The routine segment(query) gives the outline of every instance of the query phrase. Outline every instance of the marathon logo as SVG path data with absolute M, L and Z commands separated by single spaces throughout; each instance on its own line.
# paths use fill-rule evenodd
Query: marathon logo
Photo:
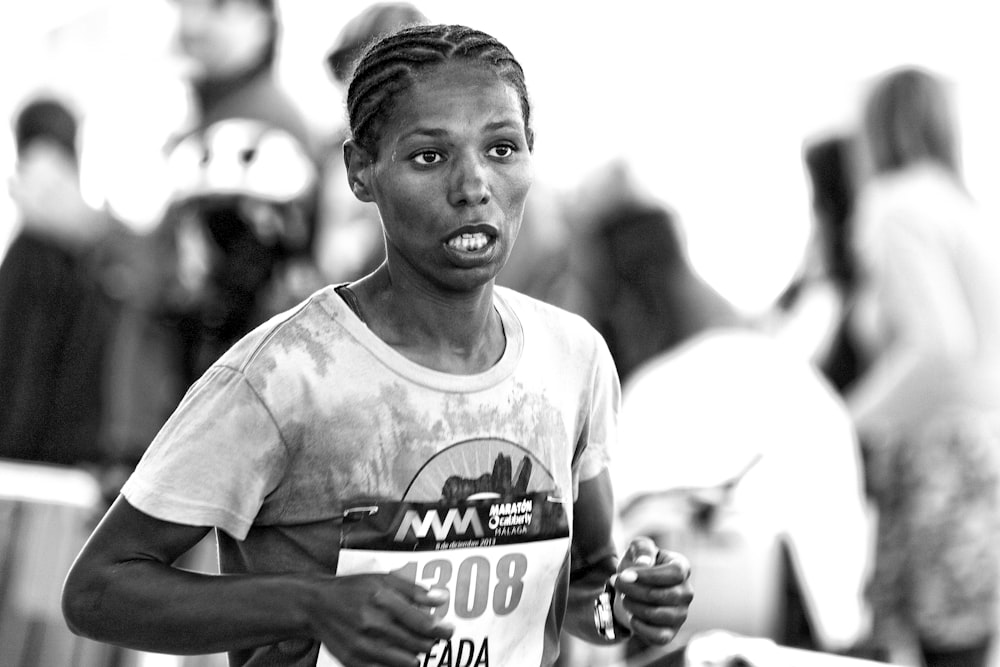
M 473 639 L 461 638 L 463 639 L 442 640 L 436 643 L 429 652 L 425 653 L 419 664 L 423 667 L 489 667 L 488 638 L 483 638 L 479 644 Z
M 485 534 L 479 515 L 475 507 L 466 507 L 463 512 L 456 508 L 449 508 L 442 520 L 438 509 L 429 509 L 422 514 L 413 509 L 407 510 L 401 522 L 394 538 L 394 542 L 404 542 L 411 533 L 419 540 L 427 537 L 432 531 L 436 540 L 440 542 L 455 537 L 471 535 L 476 538 L 482 538 Z
M 488 525 L 491 530 L 496 531 L 503 528 L 525 527 L 531 524 L 533 503 L 532 499 L 524 499 L 517 502 L 495 504 L 490 507 Z

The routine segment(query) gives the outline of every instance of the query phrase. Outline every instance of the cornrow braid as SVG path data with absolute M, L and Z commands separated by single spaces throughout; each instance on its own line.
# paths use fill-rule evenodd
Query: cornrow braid
M 374 155 L 382 124 L 392 111 L 394 99 L 411 86 L 419 73 L 450 60 L 466 60 L 491 66 L 501 78 L 515 89 L 521 101 L 523 120 L 530 148 L 534 147 L 530 125 L 530 105 L 523 70 L 508 48 L 488 34 L 461 25 L 417 25 L 404 28 L 394 33 L 378 38 L 367 47 L 359 60 L 348 88 L 347 107 L 352 137 L 365 150 Z

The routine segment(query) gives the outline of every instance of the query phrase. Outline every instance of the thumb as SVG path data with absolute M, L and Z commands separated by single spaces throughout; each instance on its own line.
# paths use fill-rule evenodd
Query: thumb
M 643 536 L 639 536 L 632 539 L 621 560 L 619 565 L 617 578 L 624 582 L 629 583 L 636 581 L 639 576 L 635 568 L 649 567 L 656 564 L 659 549 L 651 538 Z
M 655 564 L 659 550 L 655 542 L 650 538 L 646 536 L 638 536 L 632 539 L 625 553 L 625 561 L 629 562 L 633 565 L 643 567 L 647 567 Z

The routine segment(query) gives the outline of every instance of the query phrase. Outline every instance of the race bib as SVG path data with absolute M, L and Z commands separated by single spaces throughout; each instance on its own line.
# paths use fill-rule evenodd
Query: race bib
M 348 510 L 342 532 L 338 575 L 394 571 L 421 586 L 448 591 L 449 603 L 434 610 L 435 615 L 455 625 L 453 638 L 440 641 L 427 653 L 420 656 L 423 667 L 525 667 L 542 663 L 544 632 L 555 586 L 569 547 L 569 528 L 564 500 L 543 492 L 514 495 L 484 494 L 460 501 L 424 502 L 388 502 Z M 325 648 L 321 652 L 319 665 L 341 665 Z

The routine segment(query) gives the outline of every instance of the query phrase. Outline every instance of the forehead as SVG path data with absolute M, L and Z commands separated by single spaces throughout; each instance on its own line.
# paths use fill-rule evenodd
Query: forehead
M 515 88 L 488 65 L 465 61 L 449 61 L 420 72 L 407 89 L 395 97 L 388 125 L 397 129 L 413 124 L 487 123 L 503 119 L 513 121 L 523 128 L 521 100 Z

